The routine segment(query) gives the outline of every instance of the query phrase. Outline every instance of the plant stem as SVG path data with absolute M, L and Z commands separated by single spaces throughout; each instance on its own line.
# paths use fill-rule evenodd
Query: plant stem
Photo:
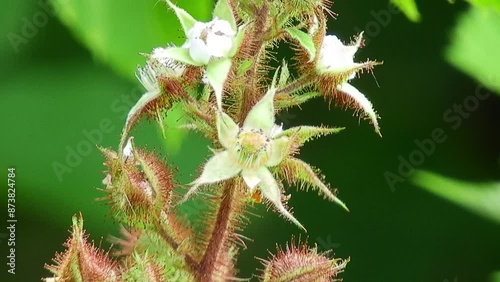
M 155 220 L 155 226 L 158 233 L 174 250 L 178 249 L 179 245 L 168 233 L 165 229 L 159 222 L 158 220 Z M 186 263 L 191 270 L 196 273 L 196 272 L 198 268 L 199 267 L 197 263 L 189 254 L 185 254 L 184 259 Z
M 212 277 L 215 270 L 217 260 L 225 250 L 223 249 L 228 241 L 233 228 L 231 226 L 231 218 L 237 199 L 237 193 L 234 181 L 227 181 L 224 190 L 214 226 L 207 248 L 199 266 L 199 281 L 206 282 L 212 281 Z
M 265 45 L 266 37 L 269 31 L 268 26 L 269 7 L 265 4 L 259 9 L 258 15 L 260 16 L 256 20 L 253 27 L 251 38 L 253 42 L 249 42 L 249 46 L 260 46 L 259 48 L 251 50 L 246 56 L 246 57 L 254 59 L 253 66 L 247 71 L 249 80 L 245 89 L 239 117 L 242 122 L 255 103 L 257 98 L 255 94 L 259 94 L 260 87 L 259 82 L 260 77 L 259 70 L 261 67 L 260 63 L 266 53 L 266 43 Z
M 300 77 L 284 87 L 277 90 L 276 95 L 276 96 L 285 95 L 290 95 L 294 93 L 303 89 L 311 84 L 312 84 L 314 76 L 310 74 L 303 75 L 305 76 Z

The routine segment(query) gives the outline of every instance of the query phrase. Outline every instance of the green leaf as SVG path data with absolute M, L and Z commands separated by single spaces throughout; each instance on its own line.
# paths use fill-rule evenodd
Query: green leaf
M 285 30 L 293 39 L 297 40 L 300 45 L 308 52 L 310 60 L 310 62 L 315 59 L 316 54 L 316 50 L 312 37 L 308 34 L 302 31 L 295 28 L 289 28 Z
M 98 59 L 108 64 L 115 70 L 133 80 L 137 64 L 144 64 L 144 58 L 137 53 L 149 53 L 155 47 L 165 47 L 167 43 L 182 44 L 185 38 L 185 34 L 179 27 L 178 21 L 164 5 L 158 5 L 158 0 L 145 0 L 141 1 L 131 0 L 114 1 L 84 0 L 60 1 L 52 0 L 57 15 Z M 199 19 L 209 18 L 212 8 L 212 0 L 198 0 L 194 6 L 187 1 L 182 1 L 193 16 Z
M 416 184 L 434 194 L 450 201 L 472 212 L 489 219 L 500 223 L 500 183 L 490 182 L 492 183 L 477 183 L 451 179 L 430 172 L 418 171 L 413 180 Z
M 0 26 L 0 33 L 3 37 L 3 39 L 0 43 L 0 58 L 2 58 L 2 67 L 4 67 L 9 60 L 15 61 L 12 63 L 18 63 L 18 58 L 12 59 L 15 55 L 32 48 L 36 45 L 31 41 L 31 37 L 27 38 L 23 33 L 23 27 L 27 24 L 20 20 L 25 16 L 34 14 L 40 9 L 37 5 L 35 8 L 34 2 L 26 1 L 2 1 L 0 4 L 0 9 L 4 11 L 10 11 L 7 13 L 3 13 Z
M 421 17 L 421 16 L 416 5 L 415 0 L 391 0 L 391 2 L 395 5 L 406 15 L 408 19 L 414 22 L 416 22 L 420 21 Z
M 232 10 L 227 0 L 219 0 L 216 5 L 214 9 L 213 15 L 214 19 L 216 17 L 220 19 L 228 21 L 230 23 L 231 27 L 234 31 L 237 31 L 237 26 L 233 11 Z
M 491 282 L 500 282 L 500 271 L 498 271 L 494 273 L 491 275 Z
M 470 8 L 460 19 L 453 33 L 451 43 L 446 52 L 447 60 L 456 67 L 489 88 L 500 94 L 500 65 L 497 60 L 500 56 L 500 36 L 500 14 L 491 10 L 476 8 Z
M 232 61 L 226 57 L 221 59 L 217 59 L 210 62 L 207 66 L 206 73 L 209 83 L 213 88 L 216 96 L 217 104 L 220 109 L 222 105 L 222 97 L 223 87 L 227 77 L 230 70 Z
M 498 13 L 500 13 L 500 1 L 496 0 L 468 0 L 471 4 L 480 8 L 490 8 L 494 10 Z

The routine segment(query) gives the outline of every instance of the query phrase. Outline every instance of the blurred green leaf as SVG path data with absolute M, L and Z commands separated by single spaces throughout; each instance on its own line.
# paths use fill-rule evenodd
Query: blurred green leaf
M 420 171 L 415 175 L 413 180 L 417 185 L 440 197 L 444 198 L 477 214 L 494 221 L 500 224 L 500 183 L 477 183 L 451 179 L 430 172 Z
M 52 1 L 58 15 L 61 19 L 91 51 L 97 58 L 109 64 L 122 75 L 133 78 L 137 64 L 143 64 L 145 59 L 137 54 L 141 52 L 149 53 L 154 47 L 163 46 L 170 42 L 181 44 L 184 40 L 185 36 L 180 23 L 174 13 L 168 7 L 164 1 L 150 0 L 138 1 L 134 0 L 110 1 L 88 0 L 75 0 L 71 1 Z M 180 6 L 188 7 L 187 11 L 198 20 L 207 20 L 210 16 L 213 4 L 213 0 L 198 0 L 194 6 L 188 1 L 179 1 Z
M 391 0 L 391 2 L 399 8 L 411 21 L 416 22 L 420 21 L 421 17 L 415 2 L 414 0 Z
M 468 0 L 471 4 L 481 8 L 491 8 L 497 11 L 498 12 L 500 12 L 500 1 L 496 0 Z
M 460 19 L 453 32 L 451 44 L 448 48 L 446 54 L 448 61 L 456 67 L 477 80 L 488 88 L 500 93 L 500 65 L 496 58 L 500 57 L 500 36 L 500 14 L 490 9 L 483 9 L 471 7 Z M 493 2 L 491 1 L 476 1 L 479 2 Z M 499 1 L 494 1 L 499 5 Z
M 175 15 L 163 1 L 151 0 L 137 1 L 133 0 L 111 1 L 89 0 L 75 0 L 71 1 L 52 1 L 59 17 L 76 35 L 98 59 L 108 64 L 119 73 L 133 79 L 138 64 L 144 64 L 144 58 L 138 55 L 139 52 L 149 53 L 154 47 L 165 46 L 170 42 L 181 44 L 184 40 L 185 36 L 180 23 Z M 198 0 L 195 5 L 189 5 L 190 1 L 180 1 L 180 4 L 189 7 L 188 12 L 199 20 L 206 20 L 210 15 L 213 4 L 213 0 Z M 184 132 L 176 131 L 176 135 L 170 135 L 166 142 L 170 152 L 176 152 L 185 136 Z M 168 126 L 176 127 L 175 120 Z
M 104 235 L 111 229 L 112 221 L 102 219 L 108 212 L 103 202 L 97 203 L 93 200 L 104 195 L 94 188 L 102 185 L 103 158 L 94 145 L 115 146 L 121 129 L 121 122 L 126 112 L 120 109 L 126 105 L 119 95 L 130 92 L 130 84 L 103 70 L 82 61 L 72 61 L 72 64 L 60 65 L 32 64 L 30 67 L 14 73 L 8 81 L 4 81 L 2 88 L 5 92 L 2 96 L 2 103 L 9 105 L 0 112 L 0 126 L 5 132 L 9 132 L 9 138 L 3 138 L 0 148 L 0 155 L 7 161 L 1 164 L 16 167 L 18 184 L 17 202 L 22 203 L 19 214 L 30 214 L 30 217 L 38 216 L 49 226 L 58 221 L 68 222 L 72 215 L 80 210 L 89 221 L 90 225 Z M 100 129 L 103 123 L 107 124 L 105 132 Z M 60 79 L 63 73 L 73 74 Z
M 0 40 L 0 58 L 16 55 L 29 48 L 30 44 L 29 43 L 38 32 L 38 27 L 31 28 L 25 27 L 27 22 L 31 22 L 36 9 L 35 4 L 28 1 L 1 1 L 0 8 L 3 11 L 10 11 L 7 13 L 4 12 L 0 18 L 0 33 L 3 37 L 4 40 Z
M 496 272 L 491 275 L 491 282 L 500 282 L 500 271 Z

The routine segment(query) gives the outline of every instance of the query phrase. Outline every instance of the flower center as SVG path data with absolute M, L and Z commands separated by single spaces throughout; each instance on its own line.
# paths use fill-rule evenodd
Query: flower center
M 207 38 L 210 31 L 211 33 L 211 28 L 208 27 L 204 29 L 201 33 L 199 38 L 206 44 L 207 40 Z
M 243 168 L 254 169 L 258 168 L 264 165 L 268 159 L 268 155 L 270 146 L 270 140 L 264 135 L 263 130 L 253 129 L 251 130 L 240 130 L 237 137 L 236 146 L 236 157 L 238 164 L 242 166 Z

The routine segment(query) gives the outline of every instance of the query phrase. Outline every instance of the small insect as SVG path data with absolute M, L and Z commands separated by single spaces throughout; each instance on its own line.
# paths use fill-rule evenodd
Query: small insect
M 257 189 L 252 193 L 252 195 L 250 197 L 249 202 L 254 203 L 262 203 L 262 198 L 261 191 Z

